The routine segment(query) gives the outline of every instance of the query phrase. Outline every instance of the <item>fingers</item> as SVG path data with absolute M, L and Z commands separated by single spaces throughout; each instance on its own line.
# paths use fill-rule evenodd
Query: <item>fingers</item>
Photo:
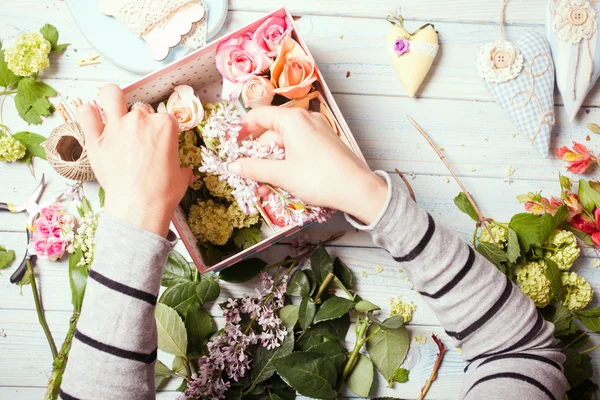
M 184 178 L 183 181 L 186 182 L 187 182 L 187 186 L 190 186 L 196 179 L 196 177 L 194 175 L 192 170 L 188 168 L 181 168 L 181 171 Z
M 278 147 L 283 148 L 284 144 L 282 136 L 276 132 L 270 130 L 262 134 L 258 140 L 260 146 L 263 147 L 269 147 L 273 144 L 276 144 Z
M 271 189 L 268 187 L 264 185 L 262 185 L 257 189 L 256 194 L 257 196 L 262 197 L 268 196 L 271 192 Z
M 96 107 L 92 103 L 87 103 L 77 108 L 76 114 L 77 120 L 85 135 L 86 147 L 89 148 L 95 146 L 104 129 L 104 125 L 102 122 L 101 117 Z
M 108 84 L 101 88 L 99 95 L 100 101 L 105 114 L 107 122 L 117 120 L 127 114 L 127 107 L 122 90 L 116 84 Z
M 285 161 L 281 161 L 245 158 L 246 159 L 239 159 L 235 162 L 229 165 L 229 171 L 243 177 L 257 182 L 266 183 L 276 186 L 281 186 L 285 179 Z
M 265 131 L 270 130 L 283 133 L 282 128 L 287 124 L 292 123 L 297 124 L 302 121 L 302 118 L 308 116 L 308 111 L 297 108 L 290 108 L 271 106 L 266 106 L 253 109 L 242 118 L 242 128 L 239 134 L 239 140 L 249 135 L 256 137 L 262 135 Z

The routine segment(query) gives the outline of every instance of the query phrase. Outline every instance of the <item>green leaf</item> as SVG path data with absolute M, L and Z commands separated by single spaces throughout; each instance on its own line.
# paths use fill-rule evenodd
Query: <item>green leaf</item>
M 600 332 L 600 318 L 596 317 L 579 317 L 579 320 L 583 323 L 586 328 L 592 331 L 596 332 Z
M 391 382 L 404 383 L 408 381 L 410 371 L 404 368 L 398 368 L 394 373 L 392 377 Z
M 11 89 L 16 88 L 18 84 L 22 77 L 16 75 L 9 69 L 4 57 L 4 52 L 2 49 L 0 52 L 0 87 L 3 87 L 7 89 Z
M 302 333 L 298 338 L 296 345 L 296 350 L 309 351 L 315 347 L 323 342 L 324 336 L 323 332 L 313 328 L 309 328 Z
M 561 343 L 562 341 L 563 347 L 567 346 L 572 349 L 577 350 L 581 349 L 582 347 L 586 345 L 590 338 L 590 335 L 580 330 L 578 330 L 573 333 L 560 337 Z
M 3 269 L 8 267 L 12 264 L 16 257 L 15 252 L 14 250 L 8 250 L 3 247 L 0 244 L 0 269 Z
M 187 380 L 183 379 L 181 383 L 177 389 L 176 390 L 176 391 L 183 392 L 187 389 Z
M 517 235 L 515 231 L 509 228 L 508 231 L 508 240 L 506 256 L 509 263 L 515 263 L 520 256 L 521 255 L 521 251 Z
M 562 271 L 558 267 L 556 263 L 549 259 L 545 259 L 546 267 L 544 273 L 550 282 L 551 286 L 551 292 L 554 300 L 561 303 L 564 299 L 566 294 L 562 282 L 562 277 L 561 279 Z
M 382 309 L 378 306 L 366 300 L 362 300 L 357 303 L 356 302 L 355 309 L 356 311 L 362 313 L 366 313 L 366 312 L 379 310 Z
M 316 289 L 317 282 L 316 281 L 316 277 L 314 273 L 311 269 L 305 269 L 303 271 L 306 276 L 308 280 L 310 285 L 309 292 L 308 296 L 312 296 Z
M 561 304 L 558 304 L 557 307 L 551 305 L 547 306 L 541 310 L 541 312 L 545 320 L 553 323 L 555 327 L 555 335 L 558 336 L 558 333 L 568 330 L 573 319 L 571 311 L 567 308 Z
M 343 285 L 348 289 L 353 289 L 353 276 L 351 271 L 338 257 L 334 261 L 334 273 Z
M 324 302 L 319 308 L 314 318 L 314 323 L 316 323 L 329 320 L 336 319 L 347 313 L 351 310 L 355 303 L 351 300 L 335 296 L 334 296 Z
M 398 315 L 394 316 L 388 318 L 382 322 L 380 321 L 370 313 L 368 313 L 368 319 L 376 325 L 383 329 L 390 329 L 392 330 L 401 328 L 404 324 L 404 318 Z
M 311 267 L 316 277 L 317 283 L 321 284 L 325 280 L 329 273 L 333 273 L 333 262 L 331 257 L 320 242 L 311 255 Z
M 337 340 L 343 342 L 345 339 L 347 334 L 350 327 L 350 318 L 349 314 L 345 314 L 341 317 L 336 319 L 320 322 L 314 325 L 312 328 L 321 333 L 330 340 Z
M 105 192 L 102 186 L 101 188 L 100 186 L 99 190 L 98 195 L 100 207 L 102 208 L 104 207 L 105 199 Z
M 161 286 L 168 287 L 183 283 L 192 282 L 195 270 L 191 265 L 181 254 L 174 250 L 169 255 L 162 277 Z
M 51 52 L 59 52 L 65 49 L 70 44 L 64 44 L 58 45 L 59 34 L 57 29 L 53 25 L 47 24 L 40 29 L 40 33 L 50 42 L 51 46 Z
M 159 302 L 168 306 L 175 310 L 176 310 L 184 319 L 189 306 L 194 302 L 198 302 L 198 298 L 196 292 L 196 287 L 198 286 L 198 282 L 187 282 L 167 288 L 160 297 Z
M 476 212 L 474 208 L 470 202 L 469 202 L 468 198 L 464 192 L 460 192 L 455 198 L 454 201 L 455 205 L 464 213 L 471 217 L 474 221 L 478 221 L 478 217 Z
M 310 287 L 310 282 L 305 274 L 302 270 L 298 270 L 292 277 L 287 287 L 286 295 L 290 296 L 305 297 L 309 295 Z
M 556 229 L 564 222 L 565 222 L 569 215 L 569 211 L 567 207 L 565 205 L 561 205 L 557 210 L 553 217 L 552 228 L 550 232 L 550 234 Z M 550 236 L 549 234 L 548 237 Z M 548 239 L 547 237 L 546 240 Z
M 480 242 L 476 247 L 477 252 L 478 252 L 499 269 L 504 273 L 502 263 L 508 261 L 508 258 L 506 253 L 496 245 L 492 243 Z
M 585 210 L 589 212 L 593 212 L 596 207 L 600 208 L 600 193 L 595 190 L 590 186 L 590 182 L 584 179 L 580 179 L 578 192 L 579 200 Z
M 48 97 L 56 96 L 57 92 L 50 86 L 33 78 L 28 77 L 20 80 L 18 84 L 17 94 L 15 96 L 15 105 L 21 118 L 30 124 L 42 124 L 41 116 L 47 116 L 53 113 L 53 109 L 52 104 L 48 101 Z
M 79 206 L 77 208 L 80 217 L 83 217 L 88 213 L 93 211 L 91 207 L 91 205 L 86 197 L 83 197 L 80 202 Z
M 366 356 L 360 353 L 355 365 L 348 377 L 346 383 L 350 390 L 357 395 L 364 398 L 368 398 L 373 383 L 374 375 L 374 369 L 372 361 Z
M 199 303 L 194 302 L 189 305 L 186 313 L 185 324 L 188 340 L 188 353 L 195 351 L 200 351 L 207 341 L 209 337 L 214 331 L 214 325 L 211 317 L 209 313 L 203 309 Z
M 273 361 L 277 359 L 288 355 L 292 353 L 294 346 L 294 333 L 289 331 L 279 347 L 269 350 L 262 346 L 257 346 L 257 347 L 254 357 L 251 371 L 252 375 L 251 381 L 253 386 L 254 386 L 270 378 L 275 372 L 275 368 Z
M 521 213 L 513 216 L 509 224 L 509 228 L 514 230 L 518 237 L 521 246 L 524 252 L 528 252 L 532 245 L 541 246 L 548 238 L 555 228 L 554 223 L 554 219 L 550 214 L 536 215 L 525 213 Z
M 564 373 L 571 387 L 576 387 L 582 383 L 593 375 L 593 369 L 591 361 L 591 357 L 586 354 L 581 355 L 578 351 L 568 348 L 563 350 L 566 356 L 566 361 L 563 363 Z
M 392 378 L 394 373 L 402 364 L 407 354 L 410 343 L 408 332 L 405 326 L 398 329 L 381 330 L 377 325 L 371 325 L 367 332 L 367 336 L 373 336 L 367 343 L 367 351 L 376 367 L 388 382 Z
M 26 155 L 21 159 L 19 161 L 27 163 L 30 163 L 32 157 L 37 157 L 46 160 L 45 148 L 41 144 L 47 139 L 43 136 L 38 134 L 24 131 L 13 134 L 13 138 L 16 139 L 26 147 Z
M 186 377 L 188 376 L 186 366 L 185 368 L 185 363 L 186 361 L 181 357 L 176 356 L 178 357 L 174 357 L 172 365 L 172 368 L 173 372 Z
M 196 294 L 202 305 L 215 300 L 220 296 L 220 287 L 217 281 L 212 277 L 205 277 L 203 276 L 200 281 L 196 287 Z
M 313 323 L 316 311 L 316 307 L 314 302 L 312 298 L 308 297 L 304 297 L 300 305 L 298 317 L 300 325 L 304 331 Z
M 299 313 L 299 305 L 285 305 L 280 311 L 280 315 L 279 315 L 283 325 L 289 330 L 293 330 L 294 327 L 298 321 Z
M 155 310 L 155 315 L 158 337 L 158 348 L 164 352 L 185 358 L 187 346 L 187 335 L 184 323 L 182 319 L 176 311 L 164 304 L 158 303 Z
M 257 226 L 251 226 L 253 227 L 244 228 L 237 230 L 233 236 L 234 244 L 240 249 L 244 250 L 249 248 L 256 244 L 261 242 L 263 239 L 262 231 Z
M 310 349 L 310 351 L 326 355 L 334 364 L 338 373 L 341 373 L 342 369 L 347 358 L 347 351 L 345 347 L 340 343 L 336 342 L 326 341 L 318 344 Z
M 600 317 L 600 307 L 592 309 L 575 311 L 574 313 L 579 316 L 590 317 Z
M 71 301 L 75 310 L 80 311 L 86 287 L 88 276 L 88 272 L 87 265 L 77 266 L 83 257 L 83 253 L 81 248 L 77 248 L 75 252 L 69 256 L 69 263 L 68 267 L 69 273 L 69 280 L 71 291 Z
M 273 360 L 276 369 L 281 378 L 290 386 L 302 395 L 314 398 L 323 399 L 334 399 L 339 395 L 335 389 L 337 378 L 337 373 L 333 362 L 326 356 L 321 354 L 310 352 L 296 352 L 287 356 Z
M 156 360 L 155 367 L 155 388 L 158 390 L 164 387 L 167 382 L 172 378 L 173 372 L 163 363 L 159 360 Z
M 236 264 L 220 272 L 220 279 L 232 283 L 241 283 L 252 279 L 258 275 L 267 265 L 267 263 L 260 259 L 256 258 L 251 258 L 249 259 L 243 260 Z
M 575 387 L 570 388 L 568 392 L 566 393 L 565 398 L 571 399 L 582 400 L 590 400 L 597 399 L 595 394 L 599 388 L 594 382 L 589 379 L 587 379 L 579 385 Z

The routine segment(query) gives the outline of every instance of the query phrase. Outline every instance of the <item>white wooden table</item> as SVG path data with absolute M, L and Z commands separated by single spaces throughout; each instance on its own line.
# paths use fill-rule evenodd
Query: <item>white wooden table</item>
M 412 115 L 432 136 L 487 216 L 502 220 L 522 210 L 514 196 L 538 189 L 556 196 L 558 172 L 565 166 L 554 157 L 543 159 L 505 116 L 499 105 L 495 104 L 473 67 L 474 56 L 480 44 L 497 39 L 500 0 L 456 0 L 452 2 L 437 0 L 309 0 L 297 1 L 261 0 L 231 0 L 229 16 L 224 31 L 236 28 L 284 4 L 299 18 L 296 22 L 327 80 L 339 105 L 371 167 L 392 172 L 396 167 L 408 174 L 418 201 L 439 221 L 467 240 L 472 235 L 473 223 L 453 206 L 452 198 L 460 191 L 438 158 L 405 118 L 406 113 Z M 125 85 L 138 78 L 104 60 L 97 66 L 77 67 L 77 59 L 97 53 L 79 32 L 62 0 L 3 0 L 0 9 L 0 37 L 7 44 L 23 31 L 36 31 L 46 22 L 54 24 L 60 31 L 61 42 L 70 42 L 71 46 L 43 75 L 45 80 L 58 90 L 64 104 L 77 97 L 87 100 L 95 99 L 97 87 L 110 82 Z M 21 297 L 17 287 L 7 281 L 15 266 L 0 275 L 0 399 L 41 399 L 51 367 L 51 355 L 37 319 L 30 287 L 25 287 Z M 368 236 L 355 232 L 338 216 L 332 222 L 309 229 L 313 238 L 325 238 L 340 230 L 348 231 L 344 237 L 329 248 L 332 254 L 339 256 L 354 270 L 361 296 L 386 307 L 389 297 L 401 295 L 417 304 L 417 310 L 409 326 L 413 335 L 437 333 L 450 345 L 431 310 L 414 290 L 387 253 L 374 247 Z M 409 31 L 431 21 L 440 33 L 441 51 L 417 99 L 408 98 L 389 64 L 384 44 L 389 25 L 384 19 L 401 4 Z M 70 296 L 66 264 L 39 261 L 37 269 L 38 280 L 47 317 L 56 341 L 62 343 L 71 313 Z M 596 88 L 589 96 L 576 121 L 570 124 L 557 94 L 556 99 L 557 121 L 552 139 L 552 150 L 575 141 L 586 143 L 597 155 L 600 151 L 600 136 L 591 135 L 591 141 L 586 142 L 586 122 L 600 122 L 600 93 Z M 380 383 L 370 396 L 390 396 L 412 399 L 416 398 L 432 367 L 436 351 L 430 340 L 425 346 L 413 342 L 406 364 L 411 370 L 409 382 L 390 390 Z M 510 2 L 507 13 L 507 38 L 516 38 L 528 28 L 543 32 L 546 0 Z M 0 200 L 18 203 L 27 198 L 37 183 L 25 165 L 0 163 Z M 450 349 L 428 399 L 457 399 L 462 380 L 463 363 L 455 348 Z M 0 216 L 0 245 L 17 250 L 17 259 L 21 258 L 25 250 L 24 216 L 4 215 Z M 6 101 L 3 121 L 15 131 L 28 130 L 46 135 L 61 122 L 58 116 L 47 119 L 42 126 L 28 127 L 17 115 L 10 101 Z M 37 176 L 44 172 L 51 182 L 44 198 L 50 200 L 64 189 L 65 181 L 53 172 L 44 161 L 34 163 Z M 592 266 L 593 252 L 588 248 L 577 264 L 579 271 L 596 289 L 600 290 L 600 272 Z M 223 285 L 228 296 L 238 295 L 252 287 L 248 285 Z M 288 245 L 279 245 L 263 255 L 274 260 L 288 250 Z M 157 396 L 160 400 L 174 398 L 176 385 L 172 384 Z M 596 382 L 600 382 L 600 352 L 594 352 Z M 97 184 L 85 186 L 87 196 L 96 202 Z M 516 170 L 512 183 L 503 182 L 509 165 Z M 594 335 L 592 343 L 600 343 L 600 336 Z M 374 272 L 377 265 L 384 267 L 382 273 Z

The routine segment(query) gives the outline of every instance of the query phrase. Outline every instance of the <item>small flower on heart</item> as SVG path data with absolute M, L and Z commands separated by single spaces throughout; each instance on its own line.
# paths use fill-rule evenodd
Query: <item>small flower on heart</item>
M 397 55 L 397 56 L 401 56 L 406 53 L 409 52 L 410 48 L 410 44 L 409 40 L 398 38 L 394 43 L 394 50 Z

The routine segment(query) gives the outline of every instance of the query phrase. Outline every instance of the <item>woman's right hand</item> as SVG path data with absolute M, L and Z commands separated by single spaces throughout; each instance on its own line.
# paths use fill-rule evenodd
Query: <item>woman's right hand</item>
M 286 160 L 241 159 L 229 165 L 230 171 L 252 180 L 283 188 L 309 204 L 337 209 L 350 214 L 367 224 L 373 223 L 385 205 L 388 190 L 386 182 L 370 170 L 337 136 L 323 115 L 297 108 L 261 107 L 253 110 L 244 116 L 240 138 L 248 136 L 259 137 L 262 144 L 269 145 L 275 142 L 286 151 Z

